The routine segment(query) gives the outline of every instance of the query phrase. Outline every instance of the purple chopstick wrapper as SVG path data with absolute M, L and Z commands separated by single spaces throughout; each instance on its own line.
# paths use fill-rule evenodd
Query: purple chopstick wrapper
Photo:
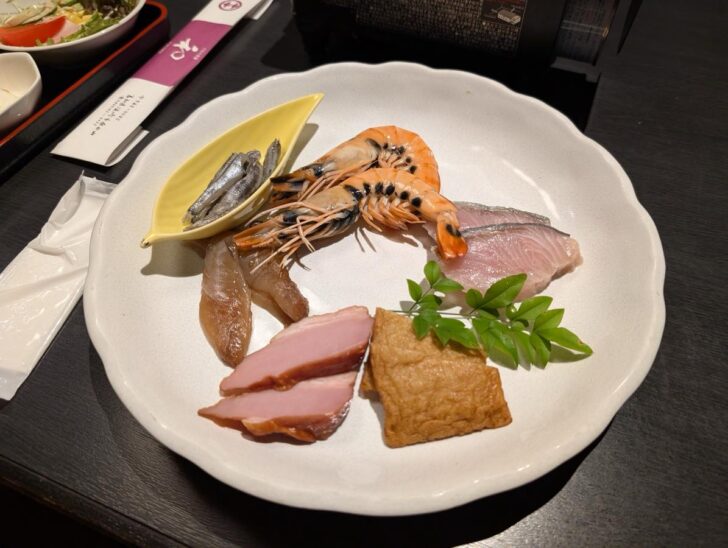
M 142 129 L 141 123 L 210 52 L 219 41 L 248 13 L 256 19 L 270 4 L 272 0 L 216 0 L 209 3 L 139 70 L 112 94 L 90 115 L 53 149 L 52 153 L 105 166 L 113 165 L 122 159 L 148 132 Z

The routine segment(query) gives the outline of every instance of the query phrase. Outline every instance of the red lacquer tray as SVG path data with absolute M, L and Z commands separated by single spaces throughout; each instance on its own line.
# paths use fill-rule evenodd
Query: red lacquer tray
M 43 83 L 43 91 L 36 111 L 25 121 L 5 135 L 0 134 L 0 183 L 7 179 L 10 174 L 26 162 L 30 156 L 57 136 L 67 127 L 87 114 L 96 103 L 132 74 L 165 40 L 169 33 L 169 23 L 167 17 L 167 8 L 162 4 L 153 0 L 147 0 L 138 17 L 134 27 L 124 40 L 113 47 L 102 60 L 96 59 L 83 64 L 69 67 L 54 67 L 39 65 Z

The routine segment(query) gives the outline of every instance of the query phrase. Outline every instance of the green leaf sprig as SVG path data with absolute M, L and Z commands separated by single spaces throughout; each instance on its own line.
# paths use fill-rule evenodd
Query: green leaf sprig
M 524 300 L 517 305 L 513 303 L 526 281 L 526 274 L 518 274 L 496 281 L 484 294 L 475 289 L 468 289 L 464 296 L 468 307 L 457 313 L 440 311 L 445 294 L 463 292 L 463 285 L 445 276 L 436 261 L 428 261 L 424 268 L 425 281 L 422 285 L 407 278 L 408 292 L 414 303 L 406 310 L 397 310 L 410 316 L 415 334 L 420 340 L 432 332 L 443 346 L 455 342 L 469 349 L 482 349 L 497 363 L 514 368 L 519 364 L 545 367 L 549 361 L 553 361 L 556 353 L 575 359 L 581 359 L 592 354 L 592 349 L 570 330 L 560 326 L 565 309 L 549 309 L 553 298 L 546 296 L 537 296 Z

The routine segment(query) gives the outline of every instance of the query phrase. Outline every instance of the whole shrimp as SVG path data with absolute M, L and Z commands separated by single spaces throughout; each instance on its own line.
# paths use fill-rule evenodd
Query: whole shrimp
M 307 199 L 275 207 L 260 213 L 250 221 L 245 229 L 234 236 L 234 242 L 240 250 L 264 247 L 275 249 L 269 258 L 282 253 L 284 262 L 303 245 L 313 250 L 312 241 L 333 236 L 343 232 L 361 217 L 369 225 L 380 231 L 382 226 L 404 230 L 409 223 L 436 222 L 436 237 L 440 254 L 447 259 L 463 256 L 467 251 L 467 244 L 460 233 L 456 206 L 437 192 L 428 184 L 408 172 L 392 168 L 374 168 L 348 178 L 339 185 L 320 192 Z
M 272 179 L 272 200 L 277 201 L 292 198 L 304 199 L 322 190 L 330 188 L 348 177 L 374 167 L 399 169 L 415 175 L 422 181 L 439 192 L 440 181 L 437 163 L 431 150 L 419 135 L 411 131 L 395 126 L 371 127 L 331 150 L 315 161 L 292 172 Z

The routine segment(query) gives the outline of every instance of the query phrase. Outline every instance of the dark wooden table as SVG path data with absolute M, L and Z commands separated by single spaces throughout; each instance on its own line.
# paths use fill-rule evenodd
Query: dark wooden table
M 97 544 L 118 541 L 142 544 L 243 545 L 402 545 L 447 546 L 484 540 L 486 545 L 728 545 L 728 368 L 727 276 L 728 266 L 728 53 L 728 5 L 723 2 L 644 1 L 621 53 L 607 64 L 598 85 L 587 84 L 579 76 L 531 67 L 512 67 L 403 46 L 402 51 L 381 51 L 344 44 L 321 55 L 312 53 L 292 21 L 290 2 L 278 0 L 259 21 L 245 23 L 228 37 L 193 77 L 184 83 L 146 125 L 152 131 L 145 143 L 174 127 L 201 104 L 274 73 L 301 70 L 325 61 L 406 59 L 472 70 L 501 80 L 517 90 L 536 95 L 560 109 L 613 154 L 629 174 L 638 197 L 654 219 L 661 236 L 667 262 L 665 291 L 667 322 L 660 351 L 646 381 L 620 411 L 605 432 L 582 453 L 532 484 L 445 512 L 408 518 L 374 518 L 293 509 L 262 501 L 226 487 L 154 440 L 131 416 L 110 387 L 101 362 L 88 336 L 79 304 L 38 366 L 11 402 L 0 405 L 0 499 L 0 544 L 37 540 L 43 534 Z M 49 156 L 50 145 L 0 186 L 0 268 L 5 266 L 40 229 L 55 204 L 85 166 Z M 168 1 L 173 32 L 198 10 L 203 1 Z M 140 148 L 111 170 L 86 169 L 88 173 L 117 183 L 125 176 Z

